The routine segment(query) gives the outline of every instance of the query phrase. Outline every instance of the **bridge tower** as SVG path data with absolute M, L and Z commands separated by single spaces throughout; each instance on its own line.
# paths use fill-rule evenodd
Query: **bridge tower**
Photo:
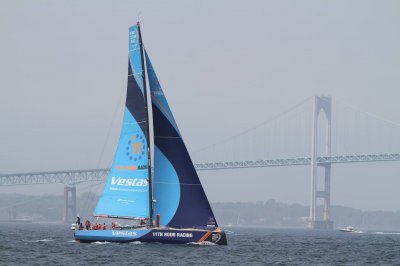
M 330 187 L 331 167 L 331 163 L 318 163 L 318 119 L 319 115 L 322 111 L 326 120 L 325 153 L 326 156 L 331 156 L 331 105 L 332 101 L 331 97 L 317 96 L 313 96 L 313 121 L 312 138 L 311 161 L 311 184 L 310 203 L 309 228 L 316 229 L 333 229 L 333 221 L 330 220 Z M 317 182 L 318 180 L 318 167 L 324 167 L 324 183 L 323 190 L 318 190 Z M 322 198 L 324 201 L 322 221 L 317 215 L 317 211 L 316 207 L 317 203 L 317 198 Z
M 65 186 L 64 189 L 64 205 L 63 222 L 67 223 L 74 222 L 77 214 L 76 211 L 76 189 L 75 185 L 71 185 L 73 186 Z

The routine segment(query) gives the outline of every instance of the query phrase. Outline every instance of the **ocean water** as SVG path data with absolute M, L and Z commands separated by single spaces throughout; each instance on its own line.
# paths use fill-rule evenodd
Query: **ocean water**
M 73 241 L 73 233 L 67 225 L 22 224 L 0 224 L 0 265 L 161 265 L 267 265 L 400 265 L 400 232 L 378 232 L 344 233 L 336 231 L 317 231 L 298 229 L 262 229 L 228 228 L 233 232 L 228 235 L 228 246 L 206 245 L 172 245 L 152 243 L 127 243 L 123 244 L 107 243 L 80 244 Z

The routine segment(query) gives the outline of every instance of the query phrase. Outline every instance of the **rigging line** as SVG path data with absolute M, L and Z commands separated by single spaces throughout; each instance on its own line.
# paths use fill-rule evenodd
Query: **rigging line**
M 181 139 L 181 137 L 177 137 L 163 136 L 154 136 L 154 138 L 158 138 L 173 139 Z
M 164 184 L 175 185 L 179 185 L 194 186 L 201 186 L 201 184 L 191 184 L 187 183 L 173 182 L 155 182 L 153 183 L 160 184 Z
M 142 121 L 137 121 L 136 123 L 126 122 L 122 123 L 125 125 L 130 125 L 143 124 L 144 123 L 145 124 L 148 122 L 144 120 Z
M 131 66 L 132 74 L 133 76 L 140 88 L 143 88 L 143 81 L 142 81 L 143 77 L 142 74 L 138 74 L 135 69 L 133 64 L 131 62 Z M 140 49 L 138 49 L 133 49 L 133 51 L 136 51 Z M 129 59 L 130 61 L 130 56 Z M 140 79 L 141 77 L 142 79 Z
M 104 151 L 109 139 L 111 130 L 115 120 L 117 113 L 117 112 L 119 109 L 119 104 L 121 101 L 123 95 L 126 90 L 124 89 L 125 90 L 121 90 L 121 92 L 113 114 L 112 119 L 110 123 L 106 137 L 106 141 L 104 143 L 102 147 L 97 165 L 97 169 L 98 168 L 103 157 Z
M 342 98 L 338 97 L 335 97 L 335 99 L 339 99 L 339 103 L 340 102 L 345 105 L 354 110 L 359 112 L 364 113 L 364 114 L 374 118 L 383 122 L 385 122 L 394 126 L 400 127 L 400 123 L 395 122 L 391 120 L 387 119 L 375 114 L 371 113 L 367 111 L 365 111 L 355 106 L 349 104 L 345 102 Z
M 264 121 L 261 123 L 237 134 L 229 137 L 225 139 L 218 142 L 216 142 L 205 147 L 197 150 L 192 153 L 198 153 L 198 152 L 206 150 L 212 147 L 229 141 L 237 137 L 242 136 L 253 130 L 270 123 L 287 114 L 296 109 L 312 98 L 314 96 L 310 96 L 300 102 L 291 108 L 285 111 L 280 113 L 269 119 Z
M 97 187 L 102 184 L 103 184 L 105 180 L 103 180 L 101 181 L 96 182 L 86 185 L 88 186 L 80 187 L 82 186 L 77 187 L 79 186 L 76 187 L 77 191 L 83 191 L 87 189 L 88 188 L 94 189 L 92 188 Z
M 83 187 L 79 186 L 80 187 L 76 186 L 76 188 L 77 192 L 81 192 L 81 193 L 87 189 L 87 188 L 91 188 L 86 192 L 92 193 L 95 195 L 90 195 L 90 197 L 85 197 L 81 202 L 82 209 L 88 209 L 88 208 L 90 205 L 90 203 L 94 202 L 96 198 L 98 196 L 96 192 L 99 192 L 99 186 L 102 184 L 104 184 L 104 181 L 99 181 L 94 184 L 88 184 L 88 185 Z

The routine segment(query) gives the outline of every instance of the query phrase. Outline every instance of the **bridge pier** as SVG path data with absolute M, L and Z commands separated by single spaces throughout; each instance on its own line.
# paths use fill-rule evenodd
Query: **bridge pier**
M 69 223 L 74 222 L 77 214 L 76 211 L 76 187 L 74 186 L 65 186 L 64 189 L 64 203 L 63 222 L 65 223 Z
M 330 163 L 326 163 L 324 166 L 325 174 L 324 196 L 324 210 L 323 217 L 324 221 L 329 221 L 330 217 L 330 185 L 331 169 L 331 165 Z M 333 228 L 333 223 L 332 226 Z
M 325 151 L 325 156 L 331 156 L 331 97 L 324 97 L 314 96 L 313 101 L 313 121 L 312 142 L 311 165 L 311 182 L 310 205 L 310 214 L 308 222 L 309 228 L 316 229 L 333 229 L 333 221 L 330 220 L 330 187 L 331 167 L 331 163 L 318 163 L 318 120 L 319 114 L 322 110 L 325 114 L 327 130 L 326 128 Z M 324 167 L 324 183 L 323 190 L 317 190 L 318 172 L 318 167 Z M 322 198 L 324 202 L 322 220 L 317 215 L 317 198 Z

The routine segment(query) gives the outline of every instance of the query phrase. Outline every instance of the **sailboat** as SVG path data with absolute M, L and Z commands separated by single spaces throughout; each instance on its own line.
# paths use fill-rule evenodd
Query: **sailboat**
M 113 226 L 104 230 L 98 230 L 74 229 L 75 241 L 84 243 L 101 241 L 114 242 L 131 242 L 135 241 L 183 244 L 188 243 L 212 243 L 222 245 L 227 245 L 226 233 L 219 227 L 178 128 L 147 52 L 143 45 L 139 21 L 137 24 L 129 28 L 129 55 L 127 92 L 122 125 L 118 146 L 105 185 L 94 212 L 94 218 L 99 219 L 125 221 L 129 223 L 139 220 L 142 225 L 133 226 L 129 225 L 124 226 L 113 222 Z M 151 102 L 150 109 L 147 103 Z M 151 132 L 150 122 L 153 126 Z M 154 167 L 150 164 L 154 161 Z

